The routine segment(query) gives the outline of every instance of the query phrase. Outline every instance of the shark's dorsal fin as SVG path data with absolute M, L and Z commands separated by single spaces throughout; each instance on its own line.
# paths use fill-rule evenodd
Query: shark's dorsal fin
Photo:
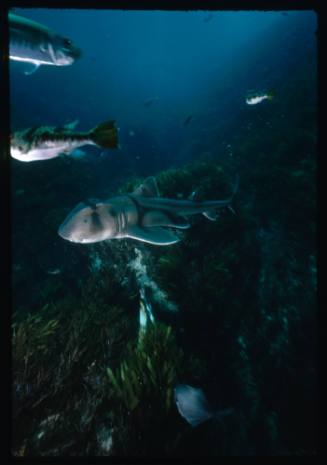
M 159 192 L 158 190 L 157 183 L 154 177 L 149 177 L 132 193 L 135 195 L 146 197 L 155 197 L 159 196 Z
M 180 238 L 171 232 L 160 227 L 149 227 L 143 228 L 136 225 L 129 226 L 126 230 L 126 236 L 134 239 L 148 243 L 159 245 L 169 245 L 180 241 Z

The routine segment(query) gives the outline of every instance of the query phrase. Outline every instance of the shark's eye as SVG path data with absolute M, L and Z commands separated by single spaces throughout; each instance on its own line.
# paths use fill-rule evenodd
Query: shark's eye
M 88 223 L 88 219 L 84 219 L 84 221 L 83 219 L 84 223 Z

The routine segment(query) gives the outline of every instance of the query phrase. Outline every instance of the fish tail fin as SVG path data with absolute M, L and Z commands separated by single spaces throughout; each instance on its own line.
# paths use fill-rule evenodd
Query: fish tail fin
M 109 149 L 118 148 L 118 130 L 115 125 L 115 121 L 107 121 L 100 124 L 94 128 L 91 132 L 91 136 L 93 141 L 100 147 L 105 149 Z
M 229 199 L 225 201 L 223 207 L 227 207 L 228 209 L 232 211 L 232 213 L 236 214 L 234 210 L 231 206 L 230 204 L 238 190 L 239 186 L 239 176 L 237 173 L 232 193 Z M 218 209 L 222 207 L 217 207 L 205 211 L 201 213 L 206 217 L 206 218 L 212 221 L 214 221 L 219 217 L 219 213 Z
M 267 96 L 269 100 L 272 100 L 273 99 L 275 95 L 275 91 L 271 89 L 271 90 L 268 91 Z

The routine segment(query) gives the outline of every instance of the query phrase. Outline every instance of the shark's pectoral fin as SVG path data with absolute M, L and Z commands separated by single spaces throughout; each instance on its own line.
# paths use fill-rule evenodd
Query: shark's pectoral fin
M 189 222 L 185 217 L 171 214 L 169 215 L 170 217 L 171 223 L 169 226 L 182 229 L 186 229 L 190 227 L 191 226 Z
M 134 225 L 136 226 L 129 226 L 126 232 L 126 236 L 137 240 L 153 244 L 160 245 L 170 245 L 181 240 L 173 233 L 160 227 L 141 227 Z
M 219 214 L 217 210 L 208 210 L 203 212 L 203 215 L 210 220 L 213 221 L 217 220 L 217 219 L 219 216 Z
M 35 73 L 40 66 L 40 64 L 37 64 L 31 63 L 29 64 L 28 65 L 28 70 L 27 68 L 24 72 L 25 75 L 31 75 Z
M 175 215 L 171 213 L 169 213 L 158 211 L 151 211 L 144 214 L 142 221 L 142 225 L 145 227 L 155 227 L 159 226 L 172 227 L 184 229 L 191 227 L 188 221 L 185 217 Z
M 155 197 L 159 196 L 159 193 L 156 181 L 154 177 L 149 177 L 132 193 L 135 195 L 146 197 Z

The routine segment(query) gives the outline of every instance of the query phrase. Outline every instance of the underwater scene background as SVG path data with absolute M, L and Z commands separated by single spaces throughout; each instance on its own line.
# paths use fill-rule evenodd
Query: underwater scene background
M 316 207 L 317 17 L 313 11 L 213 11 L 140 11 L 15 9 L 15 14 L 31 18 L 71 38 L 82 49 L 82 57 L 70 66 L 41 66 L 34 74 L 24 75 L 24 63 L 10 62 L 11 132 L 39 125 L 59 126 L 78 120 L 78 129 L 87 131 L 108 118 L 117 121 L 120 150 L 103 150 L 85 146 L 81 159 L 69 157 L 26 163 L 11 159 L 12 269 L 12 341 L 13 455 L 22 456 L 183 457 L 237 455 L 307 455 L 316 454 Z M 76 244 L 63 240 L 56 231 L 73 207 L 87 198 L 107 199 L 121 193 L 131 192 L 149 176 L 155 176 L 161 196 L 182 200 L 196 190 L 203 201 L 228 198 L 238 174 L 240 184 L 231 209 L 222 210 L 216 222 L 199 215 L 190 217 L 191 227 L 181 233 L 182 240 L 175 245 L 159 246 L 128 239 L 105 241 L 93 244 Z M 202 389 L 214 411 L 230 409 L 224 417 L 212 418 L 194 428 L 178 413 L 173 390 L 179 382 Z M 248 93 L 271 93 L 274 97 L 253 106 L 246 103 Z M 153 319 L 139 320 L 145 305 L 152 308 Z

